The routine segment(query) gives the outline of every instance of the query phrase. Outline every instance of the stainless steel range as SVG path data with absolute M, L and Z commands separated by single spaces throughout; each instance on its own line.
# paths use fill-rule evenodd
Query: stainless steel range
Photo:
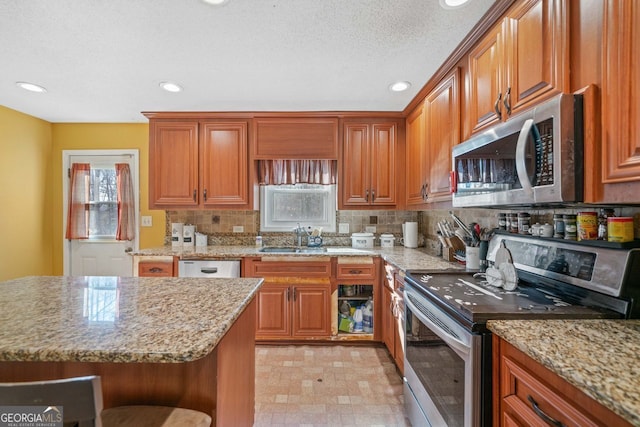
M 489 275 L 490 286 L 485 275 L 462 271 L 407 271 L 405 287 L 406 322 L 405 383 L 405 405 L 413 426 L 491 426 L 491 338 L 485 322 L 490 319 L 505 319 L 632 318 L 640 318 L 640 249 L 627 248 L 624 244 L 610 244 L 606 242 L 574 242 L 499 233 L 491 240 L 487 257 L 494 273 L 500 271 L 498 279 Z M 508 269 L 497 267 L 504 262 L 505 247 L 518 278 L 516 286 L 507 286 L 509 279 Z

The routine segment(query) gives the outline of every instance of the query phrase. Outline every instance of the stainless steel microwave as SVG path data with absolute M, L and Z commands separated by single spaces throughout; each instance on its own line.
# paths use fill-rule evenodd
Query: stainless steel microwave
M 583 201 L 583 144 L 582 99 L 581 95 L 561 94 L 477 135 L 454 147 L 452 153 L 452 203 L 454 207 L 473 207 L 552 205 Z

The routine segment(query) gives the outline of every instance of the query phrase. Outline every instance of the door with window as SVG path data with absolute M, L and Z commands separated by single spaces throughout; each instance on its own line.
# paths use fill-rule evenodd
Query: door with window
M 132 257 L 127 253 L 138 248 L 138 196 L 139 192 L 138 175 L 138 150 L 117 151 L 107 150 L 92 150 L 90 151 L 65 151 L 63 155 L 64 159 L 63 187 L 64 207 L 64 274 L 76 276 L 132 276 Z M 129 203 L 133 204 L 128 217 L 119 212 L 119 208 Z M 130 185 L 123 184 L 122 169 L 128 169 Z M 77 236 L 69 232 L 70 221 L 79 231 Z M 122 232 L 122 221 L 129 222 L 128 232 Z M 123 195 L 125 187 L 131 190 L 129 195 Z M 82 169 L 82 176 L 77 176 L 77 169 Z M 71 208 L 70 199 L 74 200 L 75 208 Z M 76 218 L 80 218 L 80 225 L 75 225 Z M 82 184 L 77 184 L 78 179 Z

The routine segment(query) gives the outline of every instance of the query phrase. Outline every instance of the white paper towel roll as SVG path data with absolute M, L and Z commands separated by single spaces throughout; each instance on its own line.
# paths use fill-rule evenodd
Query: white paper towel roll
M 410 248 L 418 248 L 418 222 L 407 222 L 402 225 L 403 231 L 403 237 L 401 242 L 405 247 Z
M 195 244 L 195 226 L 193 225 L 184 225 L 183 230 L 183 246 L 194 246 Z
M 172 223 L 171 226 L 172 232 L 171 237 L 172 247 L 178 246 L 182 246 L 183 244 L 183 230 L 184 224 L 182 223 Z

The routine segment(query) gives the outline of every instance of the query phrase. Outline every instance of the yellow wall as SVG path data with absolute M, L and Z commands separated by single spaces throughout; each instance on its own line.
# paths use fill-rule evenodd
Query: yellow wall
M 0 226 L 2 243 L 0 245 L 0 281 L 30 275 L 51 275 L 53 271 L 52 262 L 52 233 L 53 223 L 51 213 L 52 187 L 50 178 L 51 174 L 51 166 L 52 136 L 50 123 L 4 107 L 0 105 Z
M 62 189 L 62 150 L 115 149 L 138 149 L 140 166 L 140 215 L 148 215 L 152 216 L 153 227 L 140 227 L 140 248 L 163 246 L 165 234 L 165 212 L 157 210 L 148 211 L 148 124 L 73 124 L 52 124 L 53 145 L 52 156 L 52 180 L 53 184 L 52 201 L 53 222 L 55 226 L 53 232 L 53 258 L 54 274 L 58 275 L 63 273 L 63 246 L 62 217 L 63 212 Z

